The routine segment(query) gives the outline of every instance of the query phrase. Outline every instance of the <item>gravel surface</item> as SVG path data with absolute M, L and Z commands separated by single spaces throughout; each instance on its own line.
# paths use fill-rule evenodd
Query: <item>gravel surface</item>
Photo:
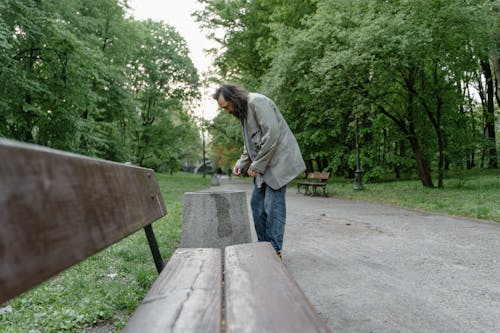
M 287 224 L 284 243 L 284 263 L 327 324 L 335 332 L 500 332 L 500 223 L 481 220 L 462 218 L 358 201 L 336 198 L 334 194 L 327 198 L 305 196 L 296 193 L 296 188 L 289 187 L 287 191 Z M 231 190 L 246 190 L 249 201 L 252 186 L 234 179 L 229 182 L 226 178 L 218 189 Z

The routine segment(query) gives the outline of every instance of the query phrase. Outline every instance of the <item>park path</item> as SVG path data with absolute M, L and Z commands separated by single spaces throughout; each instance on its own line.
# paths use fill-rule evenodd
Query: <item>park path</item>
M 287 224 L 284 243 L 284 263 L 327 324 L 335 332 L 500 332 L 500 223 L 462 218 L 352 200 L 337 198 L 334 192 L 329 198 L 304 196 L 296 193 L 296 188 L 287 188 Z M 224 178 L 219 190 L 246 190 L 249 201 L 252 186 L 234 178 L 230 181 Z

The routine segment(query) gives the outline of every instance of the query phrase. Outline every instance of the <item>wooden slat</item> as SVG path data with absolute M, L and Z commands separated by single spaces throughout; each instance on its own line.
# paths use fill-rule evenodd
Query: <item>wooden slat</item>
M 174 253 L 142 303 L 136 311 L 123 332 L 221 332 L 221 295 L 222 291 L 221 250 L 204 248 L 203 249 L 191 248 L 189 249 L 179 249 Z M 245 312 L 240 315 L 245 316 Z
M 314 186 L 318 186 L 323 187 L 321 186 L 325 186 L 328 184 L 321 182 L 322 183 L 318 182 L 301 182 L 298 184 L 305 185 Z
M 88 158 L 33 145 L 22 144 L 8 140 L 0 140 L 0 304 L 128 235 L 166 214 L 166 209 L 153 170 Z
M 330 173 L 314 172 L 312 172 L 307 174 L 307 179 L 316 179 L 323 180 L 325 181 L 329 179 L 330 175 Z
M 225 266 L 226 332 L 301 332 L 330 332 L 329 328 L 323 323 L 302 291 L 290 275 L 281 261 L 275 253 L 270 243 L 261 242 L 259 243 L 243 244 L 226 247 L 225 252 Z

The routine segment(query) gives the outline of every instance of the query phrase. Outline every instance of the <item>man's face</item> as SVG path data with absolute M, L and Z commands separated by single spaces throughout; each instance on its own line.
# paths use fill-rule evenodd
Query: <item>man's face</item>
M 222 94 L 220 94 L 217 100 L 219 107 L 223 109 L 226 112 L 230 114 L 232 114 L 234 110 L 232 102 L 226 101 Z

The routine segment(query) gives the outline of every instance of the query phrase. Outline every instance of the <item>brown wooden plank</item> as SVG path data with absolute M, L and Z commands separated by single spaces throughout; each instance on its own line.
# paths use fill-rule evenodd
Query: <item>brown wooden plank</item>
M 194 248 L 184 249 L 176 250 L 140 306 L 136 311 L 123 332 L 221 332 L 221 326 L 222 262 L 220 249 L 200 249 Z
M 316 182 L 299 182 L 298 184 L 302 185 L 317 186 L 321 186 L 319 187 L 325 186 L 328 184 L 321 182 L 322 183 Z
M 330 176 L 330 173 L 314 172 L 312 172 L 307 174 L 307 179 L 315 179 L 324 180 L 328 180 Z
M 225 252 L 225 292 L 226 332 L 314 332 L 330 332 L 329 328 L 321 320 L 312 306 L 300 288 L 289 273 L 274 251 L 270 243 L 261 242 L 259 243 L 243 244 L 226 247 Z
M 166 214 L 166 208 L 154 174 L 152 170 L 89 158 L 33 145 L 29 145 L 1 139 L 0 146 L 0 303 L 15 296 L 139 229 Z

